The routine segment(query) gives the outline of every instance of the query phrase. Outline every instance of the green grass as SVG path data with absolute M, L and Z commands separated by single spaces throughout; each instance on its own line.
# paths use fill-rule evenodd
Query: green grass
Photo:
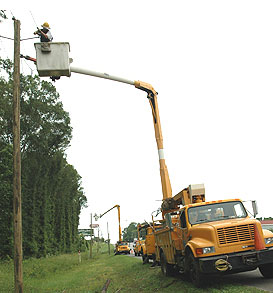
M 227 280 L 223 279 L 218 279 L 204 289 L 195 289 L 192 284 L 180 278 L 164 278 L 159 267 L 152 268 L 148 265 L 143 265 L 141 260 L 137 258 L 120 255 L 114 257 L 113 253 L 109 256 L 107 252 L 107 247 L 105 244 L 98 255 L 95 248 L 93 251 L 94 258 L 90 260 L 87 252 L 82 254 L 81 264 L 79 261 L 78 254 L 61 255 L 42 259 L 31 259 L 23 261 L 24 283 L 24 292 L 60 292 L 64 293 L 73 292 L 100 292 L 107 279 L 111 280 L 108 290 L 109 293 L 120 292 L 184 292 L 194 293 L 196 292 L 219 293 L 250 293 L 265 292 L 254 288 L 229 284 Z M 0 263 L 0 292 L 13 292 L 14 281 L 13 280 L 13 262 Z

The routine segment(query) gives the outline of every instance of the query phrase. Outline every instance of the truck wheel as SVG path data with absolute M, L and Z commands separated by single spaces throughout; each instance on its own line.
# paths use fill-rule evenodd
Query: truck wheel
M 190 280 L 195 286 L 200 288 L 200 287 L 204 286 L 205 281 L 204 278 L 203 274 L 200 270 L 198 263 L 194 256 L 191 253 L 188 257 L 188 272 Z
M 168 263 L 167 264 L 166 258 L 163 252 L 162 252 L 160 256 L 161 272 L 162 270 L 163 275 L 167 277 L 169 276 L 173 276 L 174 274 L 174 270 L 173 265 L 172 265 Z
M 270 264 L 266 264 L 259 266 L 259 270 L 263 277 L 266 278 L 273 278 L 273 263 L 268 263 Z
M 145 254 L 146 255 L 142 254 L 142 258 L 143 264 L 147 264 L 149 261 L 148 256 Z

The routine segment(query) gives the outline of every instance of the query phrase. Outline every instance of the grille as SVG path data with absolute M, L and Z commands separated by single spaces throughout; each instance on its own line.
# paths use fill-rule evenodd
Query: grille
M 251 224 L 247 225 L 242 225 L 229 227 L 219 228 L 217 229 L 217 233 L 220 245 L 234 243 L 242 242 L 252 240 L 254 240 L 254 224 Z

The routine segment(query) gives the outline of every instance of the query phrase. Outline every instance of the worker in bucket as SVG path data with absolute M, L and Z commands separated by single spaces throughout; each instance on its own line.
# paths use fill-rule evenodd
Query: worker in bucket
M 37 28 L 38 30 L 34 32 L 35 36 L 36 34 L 40 37 L 40 41 L 43 42 L 51 42 L 53 39 L 52 35 L 50 31 L 50 27 L 48 23 L 46 22 L 44 22 L 43 26 L 42 24 L 42 29 Z

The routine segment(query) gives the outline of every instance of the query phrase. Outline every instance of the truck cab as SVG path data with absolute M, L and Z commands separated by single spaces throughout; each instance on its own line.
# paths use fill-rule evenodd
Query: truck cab
M 143 263 L 144 264 L 149 263 L 149 260 L 152 260 L 154 264 L 156 259 L 156 255 L 155 248 L 156 250 L 155 240 L 155 236 L 154 232 L 159 229 L 162 228 L 162 224 L 158 222 L 152 222 L 150 223 L 145 223 L 139 226 L 139 231 L 142 236 L 143 240 L 140 241 L 141 248 L 141 252 Z
M 140 256 L 141 254 L 141 241 L 143 240 L 135 240 L 134 245 L 134 252 L 135 256 Z
M 115 255 L 120 254 L 130 254 L 130 248 L 128 242 L 124 241 L 119 241 L 116 243 L 115 250 Z
M 156 241 L 157 245 L 156 250 L 156 260 L 161 264 L 161 268 L 164 275 L 170 275 L 177 270 L 188 274 L 192 282 L 198 287 L 202 285 L 206 278 L 211 275 L 222 274 L 228 274 L 253 270 L 259 267 L 261 274 L 265 277 L 273 278 L 273 233 L 267 230 L 263 230 L 259 221 L 249 216 L 241 200 L 239 199 L 232 199 L 228 200 L 221 200 L 188 204 L 178 210 L 165 213 L 164 228 L 155 233 Z

